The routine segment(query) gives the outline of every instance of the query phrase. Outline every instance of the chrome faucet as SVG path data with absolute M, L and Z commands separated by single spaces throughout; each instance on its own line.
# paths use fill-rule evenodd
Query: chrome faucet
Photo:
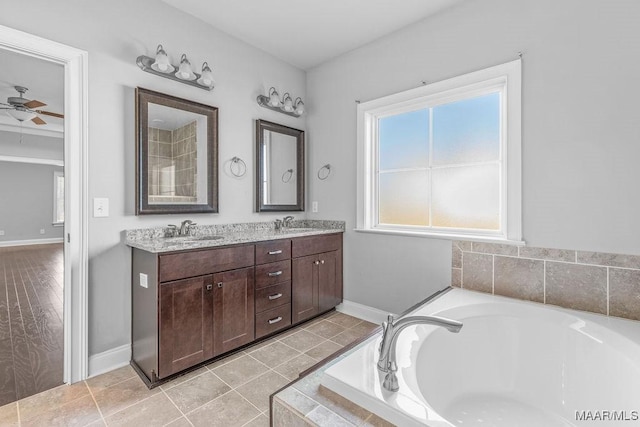
M 443 327 L 454 333 L 459 332 L 463 325 L 461 322 L 436 316 L 412 316 L 400 319 L 394 322 L 394 316 L 389 313 L 387 321 L 382 323 L 383 335 L 379 350 L 379 359 L 377 365 L 378 370 L 387 373 L 383 382 L 383 387 L 387 390 L 394 392 L 399 390 L 398 381 L 396 375 L 397 370 L 396 355 L 396 344 L 398 336 L 402 330 L 409 326 L 419 324 L 428 324 Z
M 274 227 L 276 231 L 280 231 L 282 227 L 282 220 L 278 219 L 277 219 L 273 222 L 275 223 Z
M 197 224 L 190 220 L 184 220 L 181 224 L 178 234 L 182 236 L 188 235 L 190 231 L 191 227 L 196 225 Z
M 285 216 L 282 221 L 282 223 L 283 227 L 287 228 L 291 226 L 291 222 L 295 219 L 294 218 L 293 216 Z

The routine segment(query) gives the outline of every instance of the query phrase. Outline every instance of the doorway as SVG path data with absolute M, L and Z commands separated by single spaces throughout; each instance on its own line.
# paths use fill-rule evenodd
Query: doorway
M 8 51 L 49 63 L 57 64 L 63 68 L 64 89 L 63 102 L 64 146 L 64 223 L 62 234 L 64 244 L 60 245 L 63 253 L 62 340 L 63 344 L 62 367 L 62 382 L 73 383 L 86 378 L 88 365 L 87 308 L 88 303 L 87 294 L 88 242 L 87 230 L 88 222 L 88 165 L 87 146 L 88 142 L 87 53 L 81 50 L 4 26 L 0 26 L 0 51 Z M 59 261 L 59 254 L 50 256 Z

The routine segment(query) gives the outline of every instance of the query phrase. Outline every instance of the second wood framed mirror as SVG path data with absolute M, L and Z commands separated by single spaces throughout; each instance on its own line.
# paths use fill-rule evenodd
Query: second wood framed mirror
M 305 137 L 305 131 L 263 120 L 256 120 L 256 212 L 293 211 L 304 211 L 305 189 L 305 157 L 304 153 Z

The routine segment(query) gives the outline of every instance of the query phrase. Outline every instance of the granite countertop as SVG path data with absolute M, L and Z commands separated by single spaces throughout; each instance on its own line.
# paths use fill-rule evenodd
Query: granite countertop
M 150 252 L 157 253 L 222 246 L 280 239 L 344 232 L 345 228 L 345 221 L 303 220 L 294 220 L 290 227 L 275 231 L 274 222 L 241 223 L 236 224 L 198 225 L 192 227 L 192 234 L 188 236 L 170 237 L 165 237 L 168 231 L 167 227 L 127 230 L 125 234 L 125 243 L 129 246 Z

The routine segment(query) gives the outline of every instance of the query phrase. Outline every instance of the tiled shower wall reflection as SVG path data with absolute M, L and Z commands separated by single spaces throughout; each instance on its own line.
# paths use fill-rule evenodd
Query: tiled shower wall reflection
M 452 286 L 499 295 L 636 320 L 640 320 L 640 256 L 555 249 L 525 247 L 497 244 L 459 241 L 454 241 L 452 247 Z

